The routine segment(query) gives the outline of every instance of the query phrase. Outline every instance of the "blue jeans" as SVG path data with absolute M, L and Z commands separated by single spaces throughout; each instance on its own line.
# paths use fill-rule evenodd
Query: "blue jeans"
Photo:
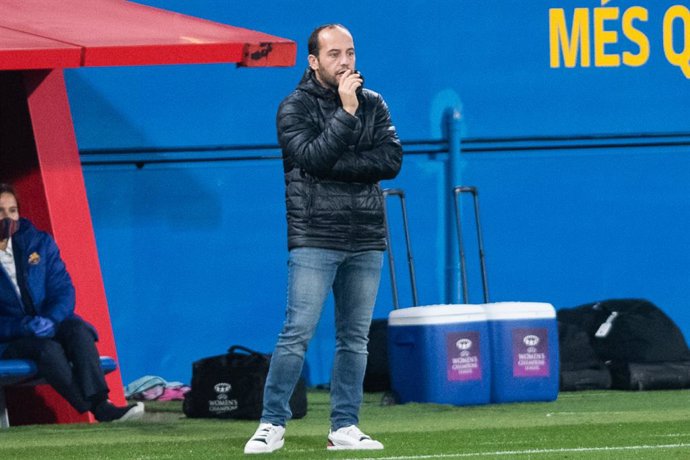
M 358 416 L 363 394 L 363 381 L 367 358 L 368 335 L 380 279 L 383 256 L 383 251 L 350 252 L 315 248 L 297 248 L 290 251 L 288 265 L 288 286 L 286 318 L 272 357 L 264 393 L 264 405 L 261 422 L 284 426 L 291 415 L 289 400 L 301 373 L 307 346 L 314 333 L 327 297 L 332 288 L 335 301 L 336 345 L 331 384 L 331 429 L 336 430 L 342 427 L 358 424 Z

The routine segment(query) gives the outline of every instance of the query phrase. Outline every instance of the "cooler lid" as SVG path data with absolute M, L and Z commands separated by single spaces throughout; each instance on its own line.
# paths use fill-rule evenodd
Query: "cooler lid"
M 548 319 L 556 317 L 556 312 L 554 308 L 550 303 L 532 302 L 497 302 L 482 305 L 485 309 L 488 320 L 502 320 L 525 319 Z
M 388 322 L 389 326 L 425 325 L 444 324 L 476 322 L 486 322 L 487 316 L 481 305 L 458 304 L 444 304 L 442 305 L 432 305 L 406 308 L 394 310 L 389 314 Z

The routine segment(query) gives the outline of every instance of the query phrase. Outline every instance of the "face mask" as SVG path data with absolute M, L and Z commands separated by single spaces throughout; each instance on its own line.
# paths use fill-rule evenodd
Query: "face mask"
M 8 239 L 16 233 L 19 228 L 19 221 L 12 219 L 8 217 L 0 220 L 0 241 Z

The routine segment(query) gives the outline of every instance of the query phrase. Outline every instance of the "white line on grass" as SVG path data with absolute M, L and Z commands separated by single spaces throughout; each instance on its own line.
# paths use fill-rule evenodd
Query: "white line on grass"
M 503 451 L 467 453 L 419 455 L 405 456 L 347 459 L 343 460 L 407 460 L 430 459 L 457 458 L 473 457 L 494 456 L 528 455 L 537 454 L 564 453 L 589 452 L 612 451 L 624 451 L 639 450 L 662 449 L 690 448 L 690 444 L 686 443 L 680 443 L 678 444 L 654 445 L 620 446 L 600 447 L 565 448 L 545 449 L 534 449 Z

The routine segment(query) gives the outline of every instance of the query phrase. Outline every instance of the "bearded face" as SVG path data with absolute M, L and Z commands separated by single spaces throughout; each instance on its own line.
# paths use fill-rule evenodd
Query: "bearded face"
M 353 38 L 348 31 L 337 26 L 322 30 L 319 35 L 319 56 L 309 55 L 309 65 L 314 71 L 317 79 L 323 86 L 337 89 L 341 77 L 346 70 L 355 71 L 355 60 L 356 62 Z

